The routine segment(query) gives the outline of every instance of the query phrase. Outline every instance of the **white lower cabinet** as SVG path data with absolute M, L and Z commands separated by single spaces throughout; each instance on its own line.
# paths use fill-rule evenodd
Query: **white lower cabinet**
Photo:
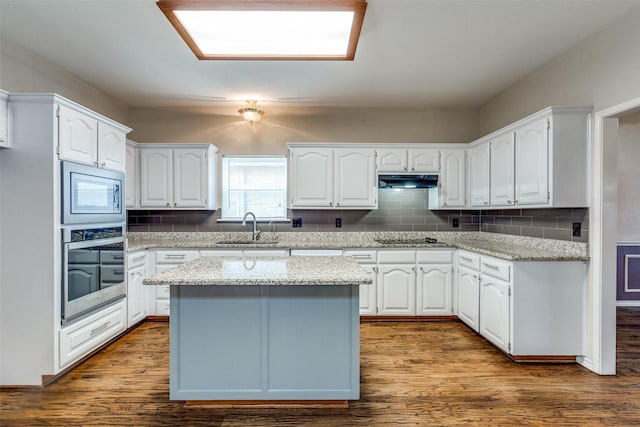
M 458 265 L 457 278 L 457 292 L 458 300 L 457 309 L 458 318 L 474 330 L 479 332 L 479 275 L 477 271 Z
M 424 316 L 451 316 L 453 312 L 453 250 L 422 250 L 416 252 L 417 271 L 416 272 L 416 314 Z
M 125 330 L 127 323 L 127 307 L 125 299 L 118 302 L 104 309 L 61 329 L 59 335 L 59 358 L 60 368 L 64 368 L 73 362 L 88 354 L 98 347 Z
M 587 267 L 585 262 L 575 261 L 509 261 L 468 251 L 458 250 L 457 292 L 458 296 L 458 318 L 464 322 L 500 349 L 512 355 L 515 359 L 540 358 L 547 356 L 564 356 L 571 357 L 584 355 L 583 329 L 586 292 Z
M 195 250 L 159 250 L 155 252 L 155 268 L 153 273 L 159 273 L 170 269 L 189 261 L 196 259 L 200 256 L 199 251 Z M 168 286 L 154 286 L 155 290 L 155 301 L 151 305 L 152 314 L 160 316 L 168 316 L 170 311 L 170 287 Z
M 381 264 L 378 268 L 378 314 L 383 315 L 415 315 L 415 265 L 390 264 L 392 265 Z
M 143 285 L 143 281 L 146 276 L 146 251 L 136 251 L 128 254 L 127 259 L 127 326 L 131 327 L 144 319 L 147 314 L 147 298 L 145 297 L 147 290 Z
M 487 275 L 484 275 L 480 284 L 480 307 L 482 307 L 480 314 L 480 334 L 506 353 L 510 351 L 510 342 L 509 338 L 510 334 L 510 322 L 509 318 L 510 310 L 510 283 Z
M 377 277 L 378 269 L 376 264 L 377 258 L 377 252 L 374 250 L 366 250 L 345 250 L 343 253 L 344 256 L 351 256 L 362 266 L 372 280 L 372 285 L 359 285 L 359 312 L 361 316 L 373 316 L 377 314 Z

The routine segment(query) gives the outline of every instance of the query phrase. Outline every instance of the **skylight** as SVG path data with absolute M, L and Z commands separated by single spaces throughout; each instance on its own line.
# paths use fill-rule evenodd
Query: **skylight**
M 197 0 L 188 1 L 160 0 L 157 4 L 199 59 L 300 59 L 353 60 L 366 5 L 366 0 L 337 0 L 321 1 L 317 0 L 261 1 Z

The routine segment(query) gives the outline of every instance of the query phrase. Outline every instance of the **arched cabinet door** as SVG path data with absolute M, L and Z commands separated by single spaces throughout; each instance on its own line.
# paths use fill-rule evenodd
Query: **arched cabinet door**
M 415 315 L 415 266 L 411 265 L 379 265 L 378 282 L 378 296 L 379 314 L 384 315 Z
M 452 314 L 452 283 L 453 269 L 452 265 L 425 264 L 418 266 L 417 273 L 417 285 L 416 290 L 417 296 L 416 300 L 417 304 L 416 309 L 418 315 L 430 315 L 435 316 Z

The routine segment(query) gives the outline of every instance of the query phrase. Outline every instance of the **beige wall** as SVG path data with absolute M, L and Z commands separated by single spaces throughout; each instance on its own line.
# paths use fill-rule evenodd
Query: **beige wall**
M 480 111 L 480 129 L 482 134 L 486 134 L 523 117 L 551 105 L 591 105 L 598 111 L 634 98 L 640 96 L 640 9 L 636 11 L 607 29 L 581 42 L 562 55 L 520 81 L 485 104 Z
M 222 154 L 279 154 L 286 153 L 286 142 L 295 142 L 468 142 L 478 135 L 478 117 L 476 109 L 427 109 L 423 110 L 387 109 L 351 109 L 345 108 L 323 109 L 302 108 L 295 114 L 269 107 L 262 121 L 251 126 L 236 113 L 237 105 L 224 108 L 142 108 L 130 107 L 129 112 L 129 124 L 134 130 L 128 137 L 137 142 L 207 142 L 216 145 Z
M 13 92 L 56 93 L 91 109 L 103 115 L 121 123 L 127 125 L 127 105 L 122 103 L 59 67 L 3 36 L 0 45 L 0 88 L 6 91 Z
M 640 206 L 640 113 L 622 116 L 619 120 L 618 159 L 618 242 L 640 243 L 640 220 L 639 216 Z

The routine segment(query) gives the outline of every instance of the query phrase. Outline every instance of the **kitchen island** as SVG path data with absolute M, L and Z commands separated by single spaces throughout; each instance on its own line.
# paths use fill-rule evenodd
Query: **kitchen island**
M 342 401 L 359 399 L 359 333 L 358 286 L 372 283 L 371 277 L 350 257 L 303 257 L 203 257 L 146 279 L 145 285 L 170 285 L 170 399 L 175 400 L 200 401 Z

